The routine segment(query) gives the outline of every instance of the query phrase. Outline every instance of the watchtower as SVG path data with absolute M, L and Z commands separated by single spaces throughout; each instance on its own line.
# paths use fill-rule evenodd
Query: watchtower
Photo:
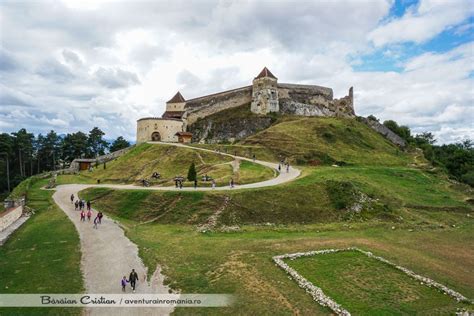
M 279 112 L 278 90 L 277 85 L 277 78 L 265 67 L 253 81 L 253 86 L 251 108 L 251 112 L 258 114 L 266 114 L 272 112 Z

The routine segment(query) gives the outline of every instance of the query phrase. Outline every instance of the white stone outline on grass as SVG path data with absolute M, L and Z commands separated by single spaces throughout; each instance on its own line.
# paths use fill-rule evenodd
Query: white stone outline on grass
M 312 256 L 322 254 L 335 253 L 345 251 L 357 251 L 369 257 L 389 265 L 403 272 L 409 276 L 421 282 L 429 287 L 434 287 L 446 294 L 451 296 L 459 302 L 467 302 L 474 305 L 474 300 L 470 300 L 461 294 L 429 278 L 421 276 L 406 268 L 397 265 L 382 257 L 374 255 L 372 252 L 365 251 L 355 247 L 348 247 L 350 248 L 332 249 L 327 249 L 315 251 L 293 253 L 274 256 L 273 261 L 288 274 L 290 279 L 294 279 L 298 284 L 298 286 L 302 288 L 313 297 L 313 299 L 321 305 L 329 307 L 334 312 L 338 315 L 351 316 L 350 312 L 345 309 L 331 298 L 324 294 L 323 290 L 312 283 L 299 274 L 299 273 L 284 262 L 283 259 L 288 259 L 293 260 L 301 257 Z

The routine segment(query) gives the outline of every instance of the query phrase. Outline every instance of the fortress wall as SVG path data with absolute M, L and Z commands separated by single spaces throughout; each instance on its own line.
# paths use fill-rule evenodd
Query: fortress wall
M 15 208 L 5 212 L 0 215 L 0 231 L 2 231 L 9 227 L 14 222 L 21 217 L 23 210 L 23 206 L 21 205 Z
M 189 100 L 186 101 L 187 119 L 187 124 L 189 125 L 194 123 L 199 118 L 203 118 L 212 114 L 219 112 L 223 110 L 232 108 L 247 104 L 249 104 L 252 100 L 252 86 L 248 86 L 236 89 Z
M 307 116 L 334 116 L 335 114 L 331 106 L 332 105 L 333 93 L 332 89 L 324 87 L 312 85 L 303 85 L 280 83 L 282 84 L 278 84 L 278 95 L 280 108 L 280 112 L 287 114 Z
M 161 141 L 168 142 L 178 142 L 178 137 L 174 135 L 179 131 L 183 131 L 184 124 L 182 120 L 172 119 L 150 118 L 145 118 L 137 121 L 137 144 L 153 140 L 152 139 L 152 134 L 155 132 L 159 132 L 161 137 Z

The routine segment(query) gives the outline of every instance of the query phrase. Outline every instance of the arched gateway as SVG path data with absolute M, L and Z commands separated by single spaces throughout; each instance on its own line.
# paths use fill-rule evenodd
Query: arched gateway
M 161 136 L 159 132 L 153 132 L 151 136 L 152 141 L 161 141 Z

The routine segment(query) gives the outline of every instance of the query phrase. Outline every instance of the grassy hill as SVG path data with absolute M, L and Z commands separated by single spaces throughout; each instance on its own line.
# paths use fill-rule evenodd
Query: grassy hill
M 174 185 L 173 177 L 180 175 L 186 177 L 190 165 L 194 162 L 199 177 L 207 175 L 215 179 L 218 185 L 228 184 L 231 178 L 234 178 L 235 182 L 239 184 L 262 181 L 274 177 L 274 170 L 246 161 L 236 162 L 230 157 L 214 153 L 167 145 L 148 144 L 144 143 L 137 146 L 119 158 L 106 164 L 106 169 L 102 164 L 90 171 L 84 171 L 78 176 L 63 176 L 59 178 L 60 183 L 72 182 L 95 183 L 99 178 L 102 183 L 138 183 L 143 179 L 149 180 L 152 185 Z M 151 177 L 155 171 L 161 175 L 161 179 L 155 179 Z M 204 182 L 199 185 L 206 185 Z
M 355 119 L 311 117 L 279 117 L 276 123 L 268 128 L 232 145 L 218 144 L 194 145 L 212 148 L 217 147 L 249 157 L 255 154 L 259 159 L 277 161 L 283 158 L 287 158 L 295 164 L 303 165 L 340 164 L 363 165 L 404 166 L 414 163 L 424 163 L 423 159 L 415 162 L 415 154 L 405 152 L 363 123 Z

